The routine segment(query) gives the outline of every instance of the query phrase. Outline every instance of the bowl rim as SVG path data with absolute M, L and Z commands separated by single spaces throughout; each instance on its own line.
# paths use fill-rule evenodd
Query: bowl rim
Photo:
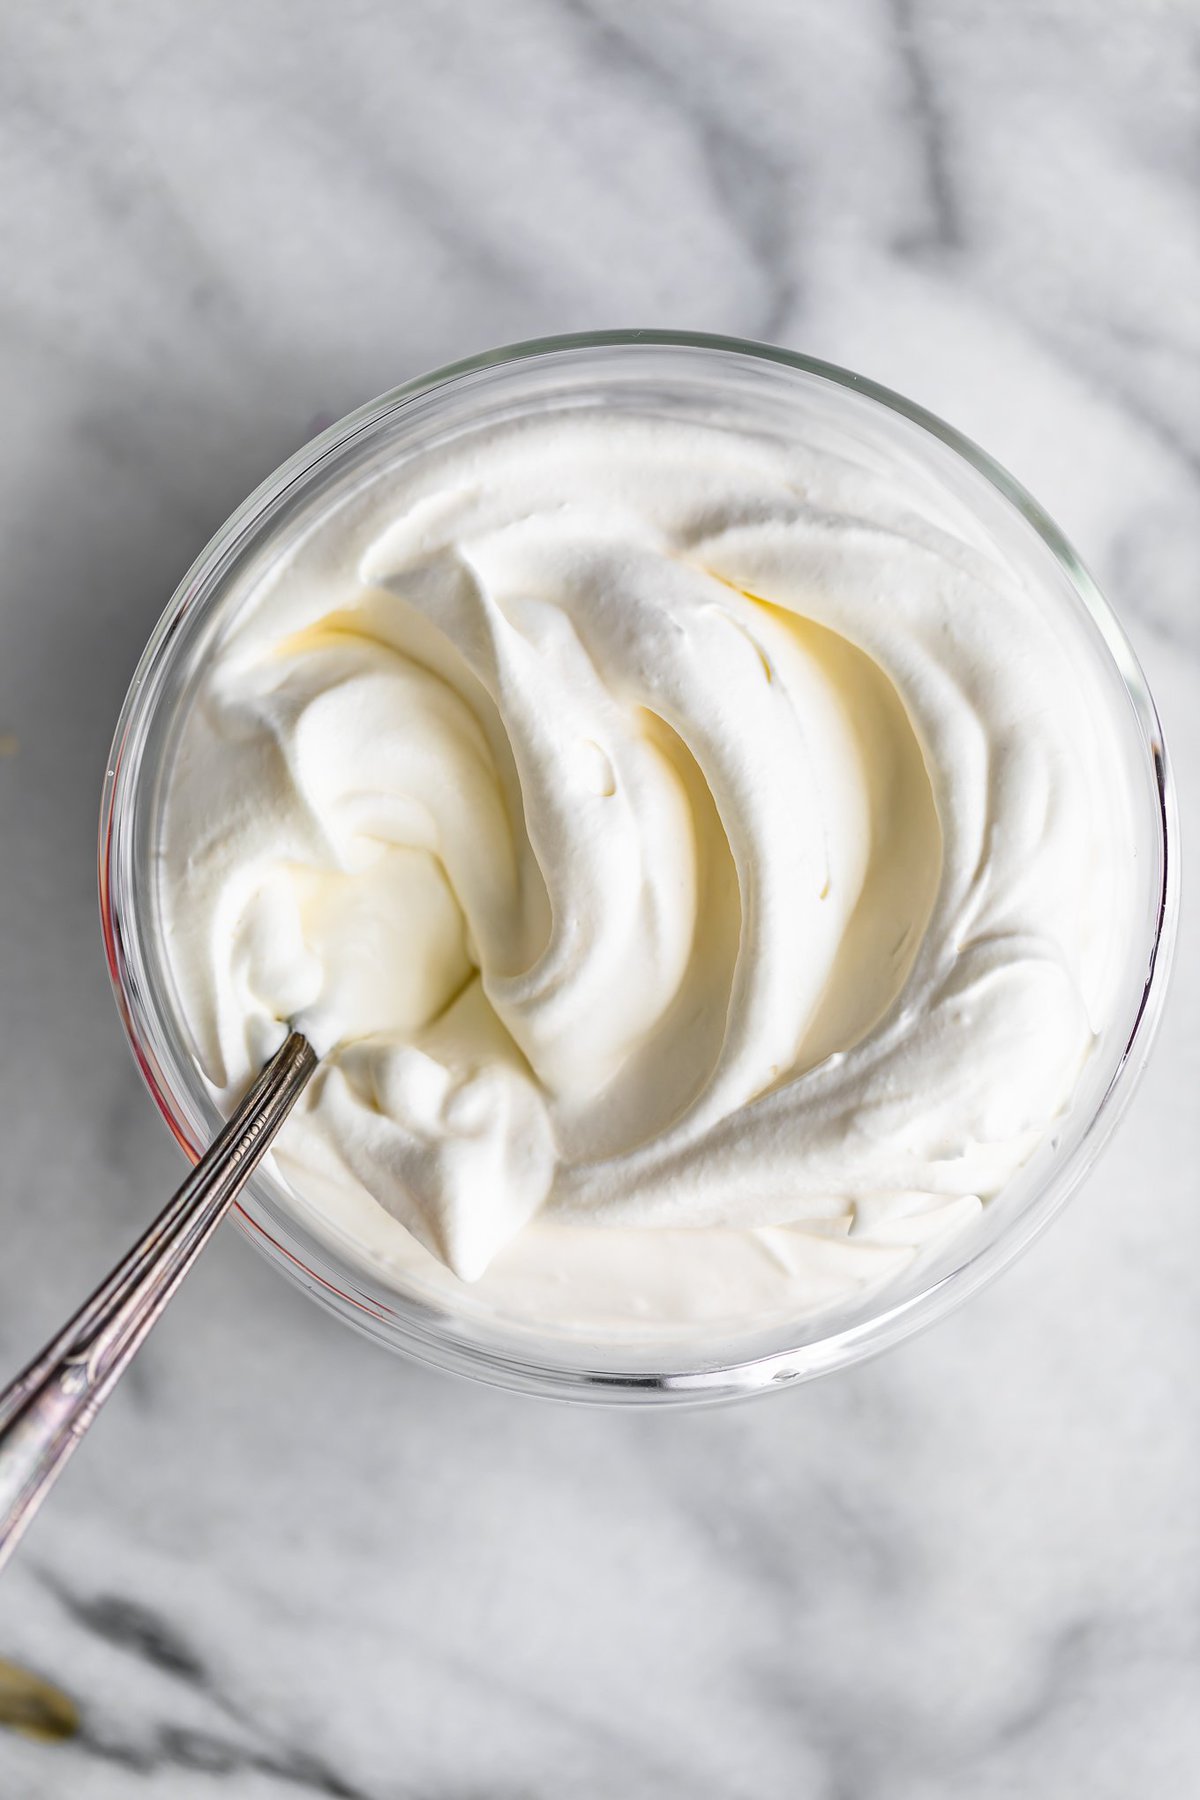
M 677 330 L 613 329 L 544 336 L 492 348 L 412 378 L 350 412 L 303 445 L 253 489 L 210 538 L 181 579 L 146 642 L 118 716 L 103 782 L 98 840 L 98 882 L 102 938 L 114 997 L 136 1067 L 188 1160 L 200 1157 L 141 1029 L 138 998 L 128 982 L 123 923 L 114 906 L 113 856 L 127 741 L 155 677 L 163 671 L 176 627 L 219 563 L 263 515 L 323 461 L 412 401 L 481 372 L 553 357 L 611 349 L 684 350 L 781 366 L 863 397 L 910 422 L 968 464 L 1022 516 L 1058 563 L 1102 638 L 1128 694 L 1153 775 L 1160 854 L 1160 878 L 1144 985 L 1121 1055 L 1078 1143 L 1006 1233 L 1002 1232 L 926 1287 L 871 1317 L 796 1347 L 702 1368 L 639 1371 L 556 1364 L 452 1336 L 414 1316 L 399 1326 L 392 1313 L 334 1282 L 317 1264 L 332 1252 L 305 1238 L 302 1254 L 239 1202 L 232 1209 L 239 1226 L 256 1246 L 327 1308 L 370 1337 L 425 1363 L 500 1387 L 548 1397 L 608 1403 L 659 1401 L 695 1402 L 736 1398 L 804 1380 L 865 1360 L 944 1318 L 1006 1269 L 1037 1239 L 1073 1194 L 1123 1115 L 1144 1069 L 1161 1016 L 1179 915 L 1178 816 L 1173 776 L 1157 711 L 1138 658 L 1115 614 L 1069 540 L 1042 506 L 1005 467 L 939 416 L 876 381 L 817 357 L 739 337 Z

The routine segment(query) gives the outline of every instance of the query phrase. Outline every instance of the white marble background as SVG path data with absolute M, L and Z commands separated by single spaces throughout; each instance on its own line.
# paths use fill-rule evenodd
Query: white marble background
M 543 331 L 654 323 L 764 336 L 857 367 L 930 405 L 1000 455 L 1057 514 L 1121 609 L 1160 699 L 1193 843 L 1200 828 L 1200 12 L 1194 0 L 449 0 L 278 0 L 186 6 L 6 0 L 0 32 L 0 1360 L 15 1368 L 175 1184 L 181 1166 L 124 1053 L 94 921 L 93 836 L 107 740 L 136 654 L 178 575 L 235 501 L 326 418 L 443 359 Z M 1200 1105 L 1200 939 L 1191 910 L 1158 1054 L 1126 1125 L 1084 1193 L 1024 1263 L 949 1323 L 870 1367 L 748 1407 L 664 1416 L 568 1411 L 452 1382 L 392 1360 L 319 1313 L 226 1228 L 67 1476 L 0 1594 L 0 1655 L 50 1676 L 80 1705 L 79 1735 L 46 1745 L 0 1730 L 2 1800 L 287 1800 L 307 1794 L 361 1800 L 1002 1800 L 1184 1800 L 1200 1791 Z

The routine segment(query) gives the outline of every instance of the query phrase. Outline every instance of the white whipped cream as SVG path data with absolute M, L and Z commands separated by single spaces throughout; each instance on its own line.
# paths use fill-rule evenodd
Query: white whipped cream
M 168 777 L 160 858 L 163 919 L 181 1006 L 208 1081 L 231 1102 L 294 1019 L 325 1057 L 276 1154 L 302 1206 L 369 1264 L 532 1318 L 567 1323 L 641 1315 L 722 1318 L 823 1303 L 896 1272 L 929 1240 L 968 1222 L 1030 1156 L 1067 1104 L 1114 997 L 1130 910 L 1124 780 L 1069 633 L 987 548 L 862 466 L 720 427 L 578 410 L 492 430 L 375 475 L 254 580 L 207 666 Z

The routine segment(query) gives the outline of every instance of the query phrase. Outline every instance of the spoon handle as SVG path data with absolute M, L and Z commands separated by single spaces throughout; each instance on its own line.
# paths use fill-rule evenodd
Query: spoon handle
M 316 1067 L 317 1056 L 303 1034 L 291 1032 L 224 1128 L 148 1230 L 82 1307 L 0 1396 L 0 1565 L 1 1569 L 43 1498 L 103 1402 L 224 1215 L 261 1160 Z

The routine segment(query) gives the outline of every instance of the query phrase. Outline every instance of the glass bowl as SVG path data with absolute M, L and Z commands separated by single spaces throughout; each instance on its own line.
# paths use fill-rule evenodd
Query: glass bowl
M 183 1150 L 194 1161 L 218 1129 L 219 1115 L 194 1057 L 163 952 L 153 858 L 172 741 L 205 659 L 227 624 L 241 583 L 261 572 L 308 520 L 384 465 L 491 421 L 558 407 L 628 408 L 672 415 L 715 411 L 735 425 L 797 436 L 884 473 L 895 471 L 934 511 L 1005 562 L 1073 620 L 1105 694 L 1131 788 L 1137 899 L 1120 1000 L 1087 1065 L 1070 1108 L 1038 1152 L 971 1226 L 881 1288 L 816 1314 L 721 1335 L 584 1337 L 482 1314 L 445 1292 L 399 1291 L 341 1250 L 267 1160 L 234 1213 L 258 1248 L 326 1307 L 380 1342 L 435 1365 L 511 1388 L 578 1399 L 637 1401 L 720 1399 L 812 1377 L 872 1355 L 943 1316 L 1008 1265 L 1048 1223 L 1093 1163 L 1134 1089 L 1158 1022 L 1177 918 L 1176 826 L 1172 786 L 1159 722 L 1141 670 L 1120 626 L 1065 539 L 1033 499 L 979 449 L 925 410 L 846 370 L 760 344 L 683 333 L 611 332 L 536 341 L 487 353 L 404 385 L 332 426 L 261 485 L 211 540 L 173 595 L 140 660 L 118 723 L 105 780 L 99 838 L 99 886 L 104 942 L 117 1003 L 141 1074 Z

